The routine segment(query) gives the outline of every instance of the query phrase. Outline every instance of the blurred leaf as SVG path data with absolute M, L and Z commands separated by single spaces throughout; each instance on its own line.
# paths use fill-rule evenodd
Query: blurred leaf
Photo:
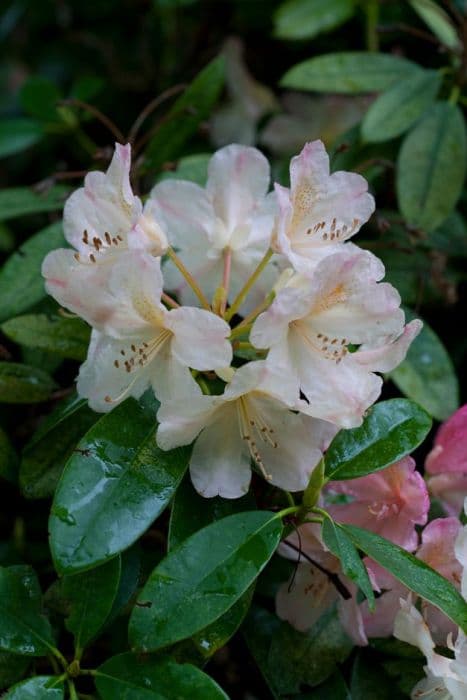
M 158 181 L 170 179 L 178 179 L 191 181 L 203 187 L 205 186 L 207 178 L 207 167 L 212 154 L 206 153 L 202 153 L 184 157 L 179 160 L 177 167 L 174 171 L 165 171 L 159 176 Z
M 283 77 L 281 81 L 281 86 L 299 90 L 306 90 L 331 93 L 352 94 L 381 91 L 388 89 L 392 84 L 420 71 L 419 67 L 406 59 L 393 55 L 368 52 L 343 52 L 326 54 L 309 59 L 291 68 Z
M 430 231 L 434 230 L 444 221 L 454 208 L 462 189 L 467 163 L 467 152 L 465 126 L 462 114 L 457 106 L 446 102 L 438 102 L 431 107 L 423 118 L 405 138 L 398 157 L 396 183 L 400 209 L 409 224 Z
M 52 496 L 56 487 L 66 462 L 73 453 L 78 441 L 97 420 L 100 416 L 89 409 L 86 401 L 75 395 L 59 403 L 43 422 L 24 448 L 22 455 L 19 474 L 20 485 L 22 492 L 26 498 L 44 498 Z
M 250 493 L 235 499 L 225 499 L 220 497 L 206 498 L 199 495 L 192 485 L 189 475 L 187 475 L 178 488 L 174 498 L 171 510 L 168 540 L 168 549 L 172 550 L 197 531 L 209 524 L 235 513 L 255 509 L 256 505 L 255 501 Z
M 11 319 L 1 325 L 2 332 L 16 343 L 29 347 L 43 349 L 64 357 L 81 361 L 85 360 L 89 343 L 91 329 L 85 322 L 78 318 L 69 318 L 62 316 L 53 316 L 46 314 L 28 314 Z
M 41 125 L 34 120 L 23 118 L 12 118 L 10 119 L 2 119 L 0 122 L 0 158 L 2 158 L 19 153 L 39 142 L 44 136 Z M 1 206 L 0 208 L 0 217 L 1 215 Z
M 50 624 L 41 611 L 41 592 L 37 578 L 33 570 L 27 566 L 13 566 L 11 567 L 0 567 L 0 649 L 26 656 L 45 656 L 55 647 Z
M 0 308 L 0 320 L 4 320 L 21 313 L 43 299 L 46 295 L 44 284 L 41 274 L 41 267 L 43 259 L 49 251 L 64 245 L 63 231 L 61 223 L 56 223 L 43 229 L 26 241 L 17 252 L 13 253 L 0 270 L 0 297 L 2 301 Z M 4 193 L 0 193 L 0 213 L 1 211 L 1 195 Z
M 355 11 L 355 0 L 288 0 L 280 6 L 275 15 L 275 36 L 281 39 L 308 39 L 339 26 L 351 18 Z
M 104 564 L 89 571 L 71 576 L 64 576 L 60 581 L 59 587 L 66 613 L 65 627 L 74 635 L 76 653 L 79 654 L 99 632 L 107 620 L 112 608 L 119 587 L 121 572 L 121 561 L 119 556 Z
M 0 191 L 0 221 L 11 219 L 32 214 L 56 211 L 62 209 L 69 190 L 66 186 L 56 185 L 42 193 L 36 192 L 28 187 L 7 188 Z M 61 225 L 56 222 L 42 231 L 51 231 L 53 225 L 56 228 Z
M 340 560 L 344 574 L 357 585 L 364 594 L 368 601 L 370 611 L 374 610 L 375 599 L 371 582 L 370 581 L 367 570 L 351 540 L 348 537 L 343 529 L 329 518 L 325 518 L 322 528 L 322 534 L 323 540 L 328 549 Z
M 330 678 L 313 690 L 298 697 L 297 700 L 353 700 L 353 699 L 340 672 L 336 671 Z
M 362 138 L 369 143 L 375 143 L 392 139 L 402 134 L 416 122 L 434 101 L 441 85 L 441 75 L 434 71 L 424 71 L 410 76 L 394 84 L 371 105 L 361 125 Z
M 71 573 L 95 566 L 127 548 L 137 540 L 169 503 L 186 469 L 190 452 L 188 447 L 165 452 L 159 449 L 155 439 L 156 425 L 155 412 L 130 399 L 99 419 L 81 440 L 67 463 L 56 492 L 50 518 L 50 546 L 58 573 Z
M 328 479 L 353 479 L 383 469 L 409 454 L 421 444 L 431 428 L 432 422 L 428 414 L 414 402 L 406 399 L 391 399 L 374 405 L 369 411 L 360 427 L 339 431 L 325 454 L 325 472 Z
M 175 700 L 175 698 L 190 698 L 190 700 L 229 700 L 227 696 L 215 681 L 194 666 L 187 664 L 178 664 L 169 659 L 159 658 L 152 659 L 137 657 L 130 653 L 124 653 L 110 659 L 97 669 L 96 676 L 96 684 L 100 697 L 104 700 L 115 700 L 121 698 L 127 700 L 140 700 L 144 698 L 148 700 Z
M 452 21 L 448 14 L 433 0 L 409 0 L 410 4 L 415 11 L 422 19 L 431 30 L 436 37 L 447 47 L 454 50 L 460 48 L 460 41 Z
M 367 656 L 360 652 L 357 656 L 352 669 L 351 686 L 351 694 L 352 700 L 403 700 L 403 695 L 395 688 L 393 683 L 380 664 L 375 663 L 375 659 Z
M 272 556 L 279 542 L 282 531 L 281 519 L 267 511 L 253 511 L 229 516 L 210 525 L 192 535 L 174 550 L 154 569 L 137 601 L 130 620 L 129 635 L 132 648 L 142 652 L 153 651 L 190 637 L 216 620 L 235 604 L 257 577 Z M 179 606 L 183 606 L 184 614 L 178 615 Z
M 435 418 L 441 421 L 449 417 L 459 406 L 459 386 L 454 367 L 450 357 L 440 339 L 425 321 L 424 326 L 409 348 L 406 358 L 389 376 L 404 394 L 418 403 Z M 408 320 L 415 317 L 414 313 L 406 311 Z
M 70 96 L 77 99 L 88 102 L 97 96 L 97 94 L 102 91 L 105 85 L 105 81 L 101 77 L 89 75 L 91 76 L 84 76 L 79 78 L 74 82 L 70 92 Z
M 10 482 L 16 483 L 17 477 L 18 457 L 7 435 L 1 427 L 0 429 L 0 476 Z
M 17 404 L 42 402 L 50 398 L 51 393 L 57 386 L 54 380 L 46 373 L 39 369 L 30 366 L 17 363 L 5 362 L 0 362 L 0 402 Z
M 9 252 L 14 249 L 15 245 L 15 238 L 13 233 L 9 227 L 3 222 L 0 222 L 0 252 L 4 253 Z
M 10 686 L 23 677 L 30 663 L 30 658 L 7 652 L 0 651 L 0 691 Z
M 410 589 L 435 606 L 443 612 L 465 632 L 467 628 L 467 603 L 453 585 L 439 573 L 431 568 L 421 560 L 400 547 L 374 533 L 352 525 L 341 525 L 357 547 Z
M 166 162 L 178 157 L 182 148 L 186 142 L 195 132 L 201 122 L 208 118 L 219 96 L 223 86 L 225 77 L 225 62 L 222 56 L 209 63 L 196 77 L 181 96 L 176 101 L 150 141 L 145 154 L 145 162 L 148 169 L 157 170 Z
M 20 98 L 24 111 L 40 120 L 49 121 L 56 121 L 58 116 L 56 103 L 60 98 L 60 94 L 58 89 L 54 83 L 46 78 L 39 76 L 32 76 L 26 80 L 21 89 Z
M 432 247 L 450 256 L 455 257 L 460 256 L 467 257 L 467 224 L 463 216 L 458 211 L 453 211 L 438 228 L 432 231 L 428 232 L 426 238 L 421 242 L 427 246 Z
M 64 697 L 64 687 L 63 680 L 55 676 L 36 676 L 20 683 L 11 688 L 8 693 L 8 700 L 62 700 Z

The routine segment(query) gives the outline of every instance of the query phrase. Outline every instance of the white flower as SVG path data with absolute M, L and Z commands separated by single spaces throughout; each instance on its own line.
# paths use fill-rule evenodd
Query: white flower
M 329 158 L 322 142 L 318 140 L 306 144 L 299 156 L 292 158 L 290 169 L 291 190 L 279 185 L 275 186 L 279 209 L 276 221 L 273 248 L 287 258 L 296 271 L 306 274 L 311 274 L 315 263 L 325 256 L 336 251 L 340 243 L 354 235 L 373 213 L 375 206 L 373 197 L 369 194 L 366 180 L 359 174 L 341 171 L 330 174 Z
M 225 498 L 237 498 L 247 492 L 251 477 L 250 463 L 252 459 L 266 478 L 279 487 L 293 491 L 302 490 L 307 485 L 311 472 L 322 457 L 322 453 L 336 432 L 336 428 L 328 423 L 292 412 L 298 402 L 296 386 L 280 368 L 273 369 L 264 362 L 250 362 L 237 370 L 222 396 L 198 396 L 186 401 L 174 397 L 164 402 L 158 412 L 159 427 L 156 439 L 160 447 L 166 451 L 196 440 L 190 462 L 190 471 L 193 484 L 199 493 L 207 497 L 219 495 Z
M 65 203 L 63 222 L 65 237 L 75 250 L 59 249 L 48 254 L 43 263 L 42 273 L 46 280 L 46 289 L 59 303 L 79 314 L 81 309 L 80 290 L 97 278 L 101 280 L 109 273 L 110 263 L 118 259 L 122 253 L 130 249 L 143 249 L 158 256 L 164 253 L 168 246 L 165 234 L 150 212 L 147 204 L 143 210 L 141 200 L 132 193 L 129 177 L 131 162 L 131 146 L 116 144 L 114 155 L 106 174 L 98 171 L 87 173 L 83 188 L 76 190 Z
M 455 547 L 455 554 L 457 559 L 463 567 L 463 571 L 461 585 L 461 592 L 465 600 L 467 600 L 467 526 L 465 526 L 460 532 L 456 540 Z M 464 503 L 464 510 L 467 515 L 467 497 Z
M 188 181 L 168 180 L 159 184 L 152 190 L 148 206 L 155 217 L 169 233 L 170 242 L 183 262 L 197 281 L 208 299 L 212 298 L 216 290 L 223 282 L 225 256 L 230 255 L 230 271 L 229 300 L 234 298 L 255 269 L 269 247 L 272 232 L 274 199 L 271 195 L 267 197 L 270 177 L 268 160 L 255 148 L 236 145 L 231 145 L 217 151 L 210 160 L 206 189 Z M 167 289 L 175 291 L 183 303 L 193 303 L 193 293 L 179 273 L 170 263 L 164 270 Z M 259 303 L 270 290 L 277 276 L 275 265 L 269 265 L 249 295 L 247 309 Z
M 119 258 L 112 267 L 104 285 L 83 290 L 82 297 L 89 303 L 82 315 L 94 328 L 87 359 L 80 369 L 78 384 L 78 394 L 89 399 L 90 406 L 99 411 L 107 411 L 129 396 L 138 397 L 151 385 L 159 399 L 169 393 L 181 396 L 200 393 L 188 367 L 200 370 L 212 370 L 229 364 L 232 356 L 231 344 L 226 339 L 231 331 L 227 323 L 211 312 L 191 307 L 184 307 L 168 310 L 161 304 L 162 278 L 159 259 L 141 251 L 132 251 Z
M 400 296 L 390 284 L 377 282 L 384 276 L 384 266 L 374 255 L 349 244 L 338 252 L 323 259 L 317 266 L 313 277 L 295 276 L 280 290 L 269 309 L 260 315 L 254 324 L 249 338 L 256 348 L 270 348 L 268 362 L 284 366 L 287 373 L 294 377 L 309 403 L 307 413 L 347 428 L 359 425 L 366 410 L 379 396 L 382 380 L 373 372 L 390 370 L 402 360 L 412 339 L 422 326 L 418 320 L 404 328 L 404 315 L 400 307 Z M 356 352 L 349 352 L 349 345 L 361 346 Z

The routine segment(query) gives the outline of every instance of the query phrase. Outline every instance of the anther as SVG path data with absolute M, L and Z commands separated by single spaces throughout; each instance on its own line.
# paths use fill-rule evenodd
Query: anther
M 119 361 L 117 360 L 114 361 L 114 365 L 118 370 L 119 366 Z
M 110 403 L 112 403 L 112 400 L 110 396 L 108 395 L 107 394 L 104 398 L 105 402 Z
M 107 232 L 105 232 L 104 236 L 105 240 L 109 246 L 110 244 L 111 246 L 111 237 L 109 233 Z
M 93 264 L 94 262 L 95 264 L 96 260 L 95 256 L 91 253 L 89 256 L 90 259 Z
M 80 262 L 80 257 L 79 253 L 76 252 L 74 255 L 75 260 L 79 262 Z

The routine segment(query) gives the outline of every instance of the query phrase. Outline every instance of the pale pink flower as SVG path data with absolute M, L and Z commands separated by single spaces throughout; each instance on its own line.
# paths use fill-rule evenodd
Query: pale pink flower
M 370 217 L 375 207 L 374 199 L 368 192 L 368 184 L 360 174 L 341 171 L 330 174 L 329 158 L 322 142 L 318 140 L 306 144 L 299 156 L 293 157 L 290 167 L 291 189 L 276 184 L 275 188 L 279 209 L 275 224 L 274 249 L 286 257 L 295 270 L 304 274 L 312 273 L 315 263 L 325 256 L 336 251 L 341 243 L 355 234 Z
M 269 163 L 262 153 L 254 148 L 233 144 L 217 151 L 209 161 L 207 183 L 205 189 L 191 182 L 179 180 L 167 180 L 155 186 L 151 193 L 148 206 L 169 233 L 170 242 L 201 287 L 208 299 L 212 298 L 216 290 L 223 282 L 225 256 L 230 255 L 230 280 L 228 297 L 231 302 L 255 269 L 269 247 L 274 219 L 274 200 L 271 195 L 267 196 L 270 178 Z M 164 273 L 167 289 L 175 292 L 183 303 L 192 303 L 194 294 L 174 265 L 167 265 Z M 274 265 L 270 264 L 264 271 L 248 298 L 247 309 L 259 303 L 270 290 L 278 274 Z
M 405 457 L 398 462 L 382 470 L 355 479 L 330 482 L 328 491 L 349 496 L 353 500 L 345 504 L 333 504 L 328 507 L 329 512 L 337 522 L 355 525 L 376 533 L 410 551 L 414 551 L 419 543 L 415 525 L 425 525 L 430 504 L 426 485 L 421 475 L 416 471 L 414 460 L 410 457 Z
M 464 526 L 458 535 L 455 544 L 455 554 L 463 569 L 461 583 L 461 592 L 463 597 L 467 600 L 467 526 Z M 467 497 L 464 502 L 464 511 L 467 516 Z
M 266 478 L 280 488 L 298 492 L 306 487 L 311 473 L 322 457 L 322 453 L 336 432 L 335 426 L 291 411 L 298 405 L 296 386 L 280 368 L 272 368 L 264 362 L 251 362 L 236 370 L 222 395 L 211 396 L 203 395 L 191 397 L 189 401 L 181 399 L 174 393 L 162 403 L 158 413 L 159 426 L 157 436 L 158 445 L 165 450 L 192 443 L 196 439 L 190 461 L 190 474 L 196 490 L 202 495 L 208 497 L 219 495 L 225 498 L 237 498 L 247 492 L 251 477 L 251 462 L 252 458 Z
M 143 207 L 140 199 L 133 194 L 130 183 L 131 146 L 116 144 L 114 156 L 106 173 L 97 171 L 88 173 L 85 178 L 84 187 L 76 190 L 65 203 L 63 224 L 65 237 L 75 250 L 57 249 L 48 254 L 43 262 L 42 273 L 45 278 L 47 291 L 61 304 L 79 314 L 81 309 L 80 293 L 88 284 L 98 285 L 110 271 L 111 264 L 129 249 L 143 249 L 154 255 L 160 256 L 167 248 L 167 240 L 164 232 L 150 212 L 150 204 Z
M 433 496 L 440 500 L 446 512 L 450 515 L 457 516 L 461 510 L 467 493 L 467 404 L 459 409 L 446 421 L 442 424 L 437 433 L 433 448 L 426 458 L 425 465 L 426 472 L 429 476 L 428 487 Z
M 359 425 L 365 412 L 377 399 L 381 391 L 382 379 L 373 372 L 392 370 L 403 358 L 411 342 L 421 328 L 420 321 L 414 321 L 404 328 L 404 314 L 400 307 L 400 296 L 390 284 L 379 282 L 384 275 L 384 266 L 376 257 L 349 244 L 339 252 L 328 256 L 319 263 L 312 278 L 294 276 L 278 290 L 272 305 L 256 319 L 250 335 L 251 342 L 256 348 L 269 348 L 268 362 L 281 364 L 295 378 L 308 403 L 307 411 L 312 415 L 347 428 Z M 348 352 L 351 345 L 360 345 L 356 352 Z
M 227 338 L 231 330 L 226 322 L 209 311 L 190 307 L 183 307 L 167 310 L 161 302 L 162 278 L 159 259 L 141 251 L 132 251 L 121 257 L 112 266 L 103 286 L 98 282 L 83 289 L 80 298 L 81 314 L 94 328 L 86 362 L 81 366 L 77 386 L 79 394 L 87 398 L 91 407 L 99 411 L 109 411 L 128 396 L 138 397 L 151 385 L 159 399 L 171 392 L 183 397 L 187 393 L 197 395 L 200 391 L 189 372 L 189 367 L 199 370 L 210 370 L 229 365 L 232 355 L 231 345 Z

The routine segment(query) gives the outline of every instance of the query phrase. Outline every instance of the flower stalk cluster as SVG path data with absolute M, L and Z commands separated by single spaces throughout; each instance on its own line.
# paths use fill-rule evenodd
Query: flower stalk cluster
M 328 156 L 321 141 L 314 141 L 290 162 L 290 189 L 276 184 L 271 192 L 269 161 L 255 148 L 233 145 L 218 150 L 210 160 L 206 187 L 182 180 L 164 180 L 154 187 L 143 205 L 130 186 L 131 147 L 117 144 L 108 172 L 90 172 L 82 188 L 73 193 L 64 207 L 64 232 L 71 249 L 54 250 L 44 261 L 43 272 L 49 293 L 63 306 L 87 321 L 93 328 L 87 359 L 80 369 L 77 389 L 94 410 L 107 412 L 129 396 L 137 398 L 150 387 L 159 401 L 157 443 L 164 451 L 194 442 L 190 465 L 192 482 L 201 495 L 237 498 L 249 489 L 252 463 L 267 481 L 289 491 L 303 491 L 329 442 L 340 428 L 357 426 L 381 392 L 381 372 L 387 372 L 400 363 L 421 326 L 418 320 L 405 325 L 398 292 L 385 281 L 382 261 L 348 241 L 371 216 L 375 205 L 364 178 L 352 172 L 330 172 Z M 216 394 L 209 389 L 216 377 Z

